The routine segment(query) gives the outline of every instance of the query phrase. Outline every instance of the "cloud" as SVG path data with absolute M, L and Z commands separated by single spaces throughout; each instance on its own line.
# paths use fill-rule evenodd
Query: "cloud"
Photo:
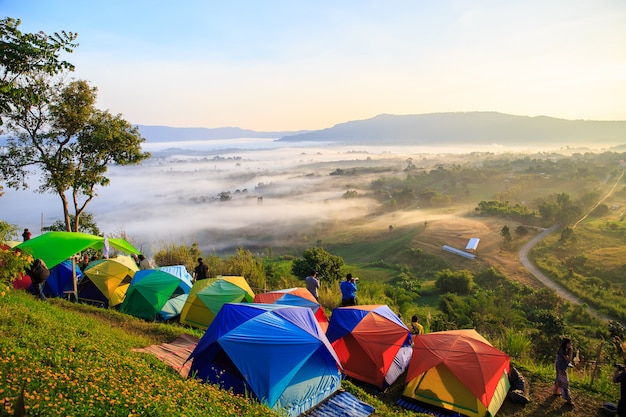
M 215 150 L 156 150 L 151 159 L 138 166 L 110 166 L 108 174 L 112 185 L 98 189 L 98 196 L 88 205 L 87 211 L 92 213 L 100 229 L 106 234 L 125 232 L 130 240 L 148 254 L 153 253 L 163 242 L 198 243 L 204 251 L 229 249 L 241 245 L 277 242 L 283 238 L 297 234 L 317 225 L 338 223 L 365 217 L 377 203 L 363 196 L 366 192 L 360 189 L 362 197 L 355 199 L 346 199 L 342 196 L 349 187 L 367 187 L 367 180 L 359 179 L 357 184 L 349 184 L 356 179 L 328 175 L 338 167 L 372 164 L 378 159 L 389 159 L 390 155 L 379 150 L 375 153 L 339 147 L 326 148 L 316 147 L 290 147 L 268 149 L 235 149 L 221 153 Z M 10 208 L 3 210 L 3 220 L 36 231 L 40 229 L 42 217 L 45 226 L 62 217 L 60 200 L 55 195 L 34 193 L 31 189 L 24 191 L 7 190 L 2 202 Z M 221 201 L 220 193 L 230 194 L 230 201 Z M 173 144 L 162 144 L 163 149 Z M 400 155 L 402 165 L 405 157 Z

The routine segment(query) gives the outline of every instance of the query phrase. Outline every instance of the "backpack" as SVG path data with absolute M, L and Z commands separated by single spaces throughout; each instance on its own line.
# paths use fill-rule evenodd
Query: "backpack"
M 50 272 L 46 265 L 44 261 L 40 259 L 35 259 L 30 269 L 27 271 L 32 280 L 33 284 L 38 284 L 44 282 L 50 276 Z

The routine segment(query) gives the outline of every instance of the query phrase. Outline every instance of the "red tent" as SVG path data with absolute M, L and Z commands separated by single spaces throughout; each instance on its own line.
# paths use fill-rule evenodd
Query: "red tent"
M 509 356 L 492 346 L 486 339 L 473 329 L 436 332 L 414 336 L 413 354 L 406 376 L 406 385 L 403 396 L 410 399 L 437 407 L 458 412 L 465 416 L 474 416 L 495 415 L 506 397 L 509 387 L 508 375 L 510 368 Z
M 322 307 L 309 291 L 305 288 L 292 288 L 288 289 L 273 291 L 261 294 L 255 294 L 254 303 L 275 304 L 308 307 L 313 311 L 315 317 L 323 331 L 325 333 L 328 327 L 328 318 Z
M 337 354 L 344 369 L 346 375 L 354 379 L 382 389 L 386 388 L 395 382 L 400 375 L 407 369 L 412 353 L 410 330 L 387 305 L 361 305 L 356 306 L 335 308 L 332 313 L 327 332 L 327 336 Z

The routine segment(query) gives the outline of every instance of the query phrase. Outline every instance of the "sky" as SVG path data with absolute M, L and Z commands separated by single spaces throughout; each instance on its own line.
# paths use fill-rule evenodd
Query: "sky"
M 316 130 L 353 120 L 367 119 L 380 114 L 417 114 L 439 112 L 494 111 L 517 115 L 593 120 L 626 120 L 626 2 L 622 0 L 483 0 L 463 1 L 441 0 L 281 0 L 183 0 L 179 1 L 143 0 L 72 1 L 66 0 L 0 0 L 3 17 L 20 18 L 22 32 L 76 32 L 79 45 L 72 54 L 62 56 L 77 67 L 72 77 L 86 80 L 98 88 L 98 108 L 122 115 L 133 124 L 179 127 L 237 127 L 262 131 Z

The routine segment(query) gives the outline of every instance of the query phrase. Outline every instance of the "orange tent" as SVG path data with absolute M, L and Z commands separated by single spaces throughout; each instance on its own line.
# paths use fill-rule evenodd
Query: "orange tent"
M 483 337 L 473 329 L 436 332 L 413 337 L 413 353 L 406 377 L 406 385 L 403 397 L 442 409 L 454 411 L 469 417 L 479 417 L 496 414 L 506 397 L 510 386 L 508 376 L 510 369 L 510 357 L 494 347 Z

